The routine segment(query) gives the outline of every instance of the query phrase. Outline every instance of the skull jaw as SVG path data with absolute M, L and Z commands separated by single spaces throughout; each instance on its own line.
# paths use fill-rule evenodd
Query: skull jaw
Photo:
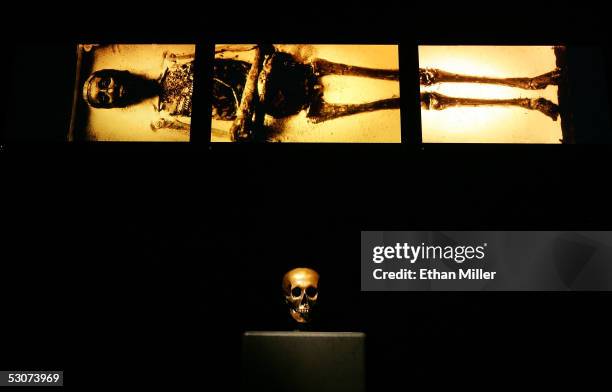
M 310 316 L 309 312 L 301 312 L 295 309 L 290 309 L 290 314 L 294 320 L 298 322 L 303 324 L 311 322 L 310 321 Z

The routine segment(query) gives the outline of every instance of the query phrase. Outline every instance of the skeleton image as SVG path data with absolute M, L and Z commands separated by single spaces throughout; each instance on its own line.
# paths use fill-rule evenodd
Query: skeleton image
M 77 46 L 77 63 L 75 79 L 75 93 L 73 97 L 73 109 L 68 136 L 69 140 L 127 141 L 189 141 L 191 126 L 193 89 L 195 76 L 195 45 L 187 44 L 84 44 Z
M 319 292 L 318 290 L 319 274 L 315 271 L 309 268 L 295 268 L 286 273 L 283 278 L 282 287 L 285 300 L 289 307 L 289 313 L 294 320 L 301 324 L 309 323 L 312 318 L 312 314 L 317 304 Z
M 429 86 L 440 83 L 475 83 L 494 84 L 530 90 L 541 90 L 550 85 L 558 85 L 562 72 L 561 68 L 557 68 L 550 72 L 534 77 L 512 78 L 496 78 L 475 76 L 456 74 L 433 68 L 419 68 L 420 85 Z M 476 106 L 503 105 L 518 106 L 526 109 L 539 111 L 556 121 L 559 114 L 559 106 L 544 98 L 486 99 L 451 97 L 434 92 L 420 92 L 421 107 L 428 110 L 441 110 L 455 106 Z
M 314 124 L 346 116 L 386 109 L 400 109 L 399 97 L 392 97 L 364 103 L 352 103 L 333 104 L 325 100 L 322 78 L 329 75 L 350 76 L 391 81 L 399 81 L 399 70 L 370 68 L 343 64 L 318 58 L 300 59 L 293 54 L 280 50 L 272 45 L 217 45 L 214 68 L 212 114 L 213 119 L 233 121 L 228 137 L 233 141 L 266 140 L 266 131 L 263 118 L 267 115 L 280 120 L 305 111 L 309 121 Z M 241 51 L 254 51 L 254 59 L 249 62 L 233 58 L 226 58 L 226 52 L 239 52 Z

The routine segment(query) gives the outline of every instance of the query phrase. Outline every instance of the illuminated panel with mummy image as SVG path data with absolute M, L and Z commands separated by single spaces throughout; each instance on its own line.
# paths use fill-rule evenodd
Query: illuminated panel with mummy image
M 69 141 L 87 140 L 92 141 L 190 141 L 194 72 L 195 45 L 116 44 L 106 45 L 82 44 L 77 47 L 77 69 L 71 121 L 68 136 Z
M 399 80 L 399 54 L 397 45 L 266 45 L 244 44 L 217 44 L 215 48 L 212 96 L 212 119 L 211 142 L 237 142 L 242 141 L 280 142 L 401 143 Z
M 573 128 L 569 111 L 560 102 L 566 100 L 564 56 L 565 48 L 558 46 L 418 46 L 419 64 L 422 136 L 424 143 L 572 143 Z

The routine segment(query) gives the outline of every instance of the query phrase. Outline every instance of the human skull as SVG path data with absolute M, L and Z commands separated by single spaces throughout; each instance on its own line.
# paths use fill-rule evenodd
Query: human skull
M 284 275 L 282 284 L 284 296 L 289 308 L 290 316 L 299 323 L 310 323 L 313 310 L 317 303 L 318 297 L 318 290 L 319 274 L 315 271 L 309 268 L 296 268 L 291 270 Z

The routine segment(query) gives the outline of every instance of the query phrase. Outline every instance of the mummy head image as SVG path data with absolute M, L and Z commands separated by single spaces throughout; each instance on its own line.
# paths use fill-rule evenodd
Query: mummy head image
M 399 81 L 399 54 L 397 45 L 298 45 L 218 44 L 215 48 L 212 99 L 212 122 L 211 141 L 316 142 L 374 142 L 401 143 Z
M 423 143 L 562 143 L 569 127 L 561 107 L 565 67 L 563 60 L 564 47 L 542 46 L 419 46 L 419 73 L 422 131 Z
M 108 45 L 82 44 L 77 46 L 77 71 L 73 104 L 73 111 L 68 140 L 120 141 L 189 141 L 190 137 L 194 75 L 195 45 L 112 44 Z

